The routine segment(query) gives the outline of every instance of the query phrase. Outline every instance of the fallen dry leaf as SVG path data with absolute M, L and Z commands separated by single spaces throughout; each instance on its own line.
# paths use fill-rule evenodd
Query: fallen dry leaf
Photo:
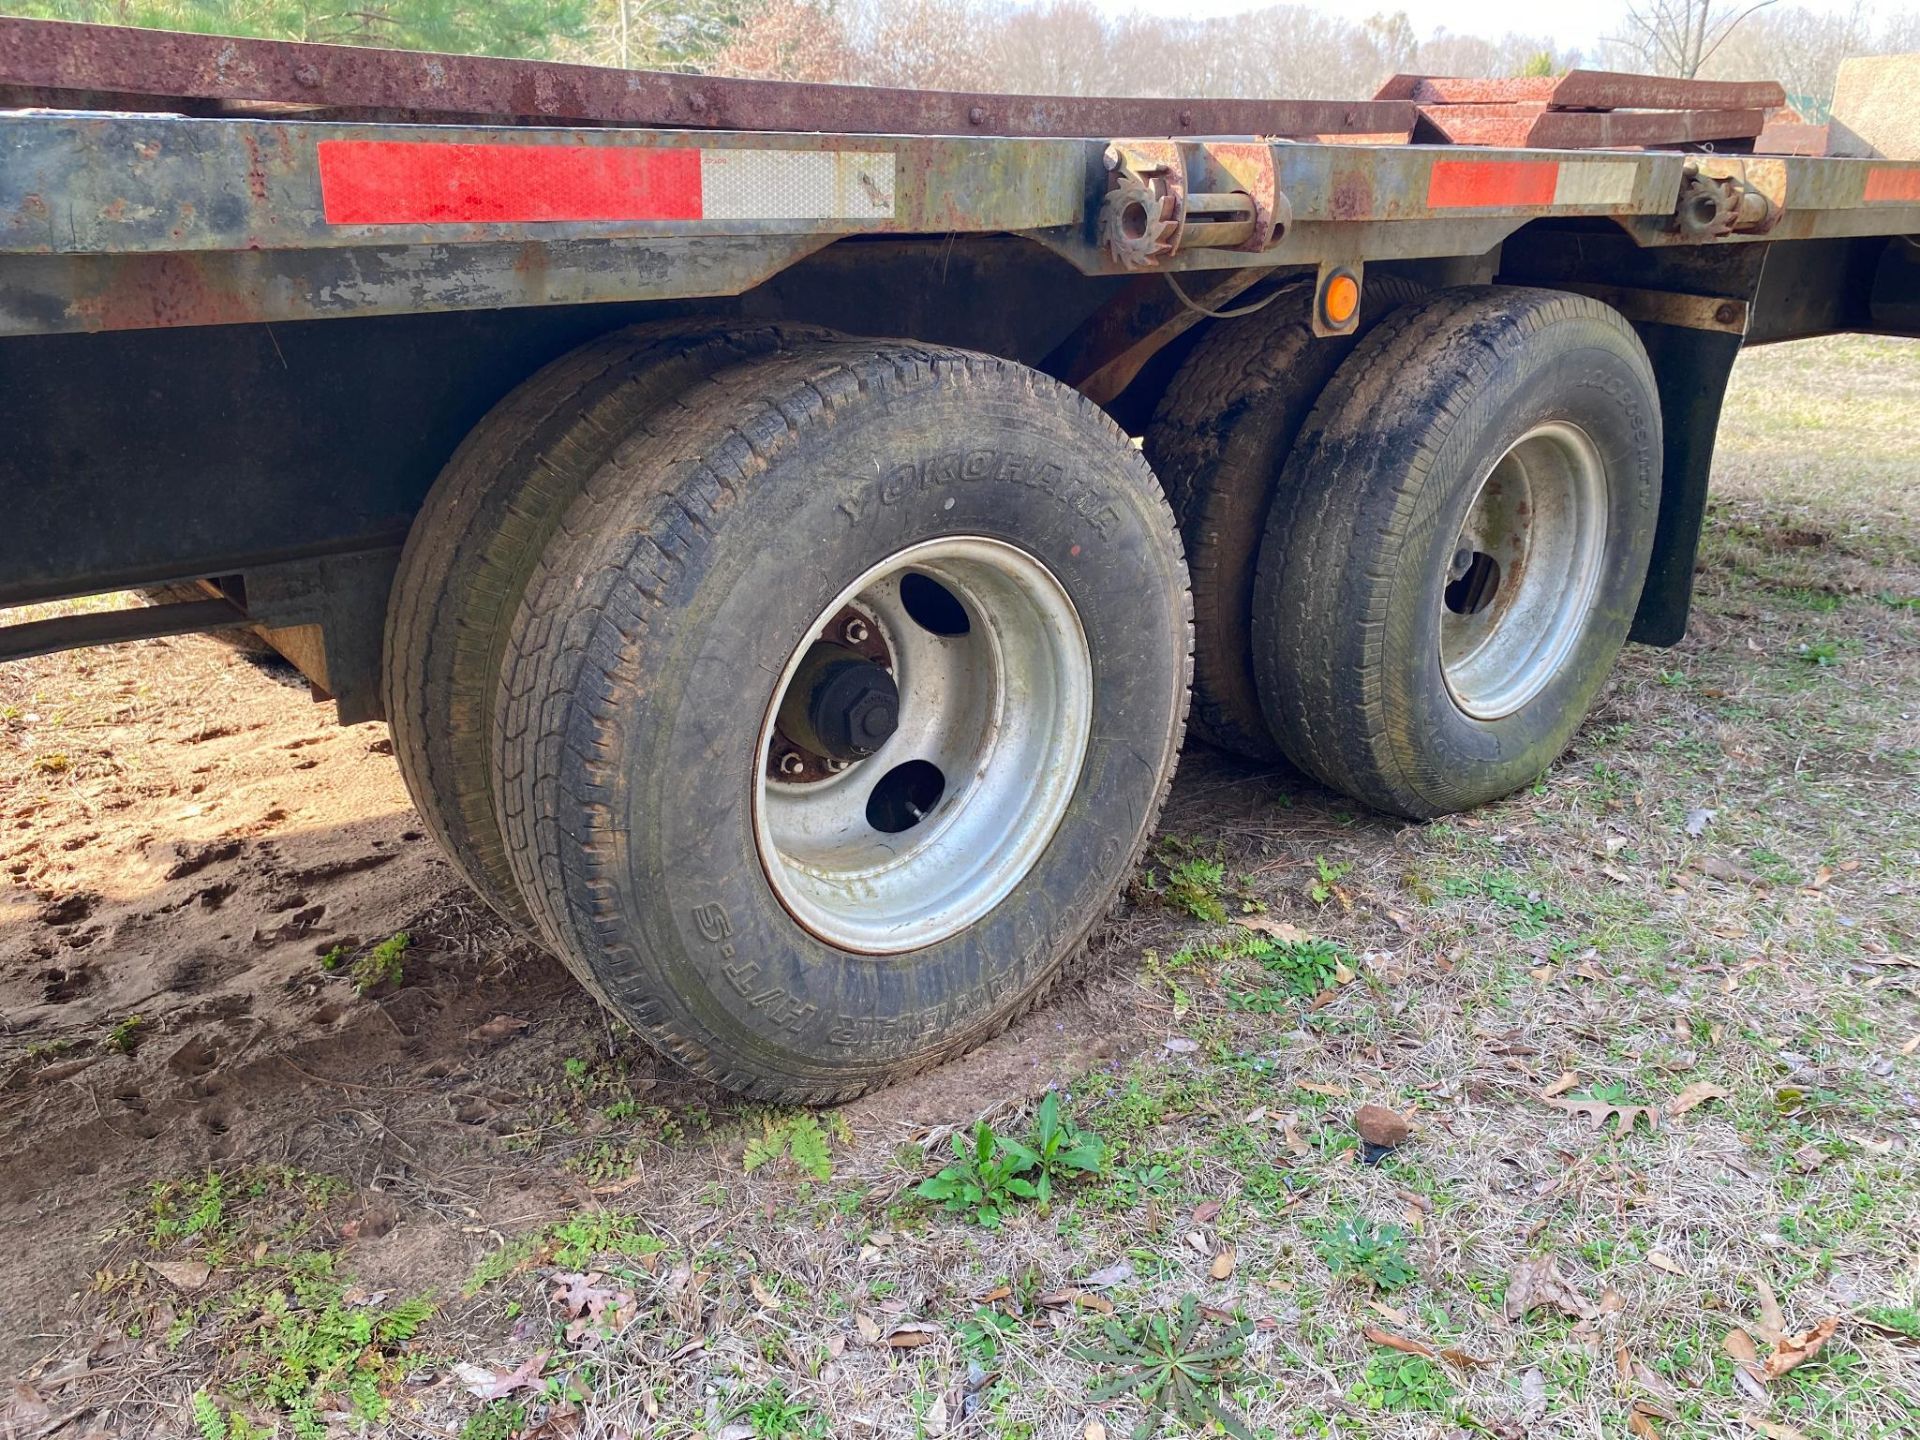
M 781 1301 L 776 1291 L 768 1285 L 757 1275 L 749 1275 L 749 1287 L 756 1301 L 764 1308 L 774 1310 L 780 1308 Z
M 855 1317 L 856 1327 L 863 1341 L 870 1344 L 879 1342 L 881 1332 L 878 1325 L 866 1312 L 856 1312 Z
M 469 1031 L 467 1037 L 469 1043 L 488 1044 L 501 1042 L 528 1028 L 532 1022 L 526 1019 L 500 1014 Z
M 1275 939 L 1283 943 L 1292 944 L 1306 943 L 1314 938 L 1309 933 L 1290 923 L 1265 914 L 1255 914 L 1236 918 L 1234 923 L 1243 929 Z
M 1654 1421 L 1653 1415 L 1638 1402 L 1629 1408 L 1628 1425 L 1629 1432 L 1640 1440 L 1661 1440 L 1661 1433 Z
M 1662 1252 L 1658 1251 L 1650 1251 L 1646 1258 L 1648 1264 L 1668 1274 L 1684 1277 L 1689 1273 L 1680 1264 Z
M 1404 1353 L 1416 1355 L 1431 1359 L 1438 1359 L 1438 1354 L 1431 1346 L 1423 1342 L 1374 1327 L 1363 1327 L 1362 1336 L 1371 1343 Z
M 1056 1309 L 1072 1306 L 1109 1316 L 1115 1310 L 1112 1302 L 1094 1292 L 1074 1287 L 1067 1287 L 1035 1295 L 1033 1303 L 1039 1307 Z
M 1192 1216 L 1193 1223 L 1204 1225 L 1219 1215 L 1222 1203 L 1214 1199 L 1202 1202 L 1193 1209 Z
M 1839 1317 L 1829 1317 L 1820 1321 L 1811 1329 L 1782 1337 L 1776 1344 L 1773 1352 L 1765 1362 L 1762 1373 L 1770 1380 L 1779 1378 L 1818 1354 L 1837 1329 Z
M 1665 1109 L 1669 1118 L 1677 1117 L 1711 1100 L 1727 1098 L 1728 1092 L 1722 1088 L 1707 1082 L 1698 1082 L 1688 1086 L 1667 1102 Z
M 1134 1278 L 1135 1271 L 1130 1261 L 1124 1259 L 1094 1271 L 1087 1275 L 1084 1282 L 1087 1286 L 1098 1289 L 1109 1288 L 1126 1283 Z
M 886 1336 L 886 1343 L 893 1348 L 910 1348 L 929 1343 L 937 1337 L 939 1328 L 927 1322 L 907 1322 L 893 1328 Z
M 1600 1100 L 1569 1100 L 1557 1098 L 1545 1101 L 1552 1107 L 1587 1119 L 1592 1127 L 1599 1128 L 1610 1118 L 1616 1121 L 1614 1138 L 1624 1138 L 1629 1135 L 1640 1119 L 1644 1117 L 1650 1130 L 1658 1130 L 1659 1112 L 1657 1108 L 1649 1105 L 1622 1105 Z
M 1553 1100 L 1579 1085 L 1579 1073 L 1574 1071 L 1567 1071 L 1539 1094 L 1542 1100 Z
M 1771 1344 L 1777 1344 L 1786 1332 L 1785 1318 L 1771 1285 L 1764 1276 L 1755 1276 L 1754 1283 L 1759 1302 L 1760 1312 L 1758 1331 L 1761 1338 Z
M 1504 1311 L 1507 1319 L 1516 1320 L 1543 1306 L 1552 1306 L 1568 1316 L 1584 1320 L 1595 1318 L 1598 1312 L 1558 1273 L 1556 1256 L 1548 1255 L 1521 1260 L 1510 1276 L 1505 1299 Z
M 1806 1433 L 1791 1425 L 1767 1419 L 1747 1411 L 1741 1411 L 1740 1418 L 1744 1424 L 1771 1440 L 1807 1440 Z
M 1332 1098 L 1346 1098 L 1350 1092 L 1340 1085 L 1301 1080 L 1296 1082 L 1297 1088 L 1316 1094 Z
M 540 1351 L 508 1373 L 464 1362 L 456 1363 L 452 1368 L 453 1372 L 470 1394 L 481 1400 L 500 1399 L 537 1384 L 548 1357 L 548 1352 Z
M 1356 1111 L 1353 1122 L 1356 1132 L 1369 1144 L 1383 1148 L 1390 1148 L 1400 1145 L 1410 1137 L 1413 1127 L 1405 1117 L 1386 1107 L 1375 1104 L 1365 1104 Z
M 188 1292 L 196 1291 L 207 1284 L 211 1275 L 211 1268 L 203 1262 L 190 1260 L 170 1261 L 146 1261 L 148 1267 L 177 1289 Z
M 1221 1248 L 1213 1257 L 1209 1267 L 1209 1277 L 1216 1282 L 1228 1280 L 1234 1272 L 1236 1261 L 1236 1252 L 1233 1246 L 1229 1245 Z
M 1089 1420 L 1082 1432 L 1082 1440 L 1108 1440 L 1108 1432 L 1103 1423 L 1097 1420 Z

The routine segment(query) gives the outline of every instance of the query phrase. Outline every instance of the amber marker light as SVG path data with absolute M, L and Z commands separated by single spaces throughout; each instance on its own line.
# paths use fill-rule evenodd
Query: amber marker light
M 1359 282 L 1352 274 L 1345 271 L 1337 271 L 1328 279 L 1321 296 L 1321 310 L 1324 321 L 1333 328 L 1345 328 L 1351 324 L 1357 312 L 1360 296 Z

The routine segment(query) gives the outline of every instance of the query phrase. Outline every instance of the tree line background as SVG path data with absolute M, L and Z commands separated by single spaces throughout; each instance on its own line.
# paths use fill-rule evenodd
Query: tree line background
M 1388 11 L 1357 21 L 1297 4 L 1251 5 L 1245 14 L 1207 19 L 1107 13 L 1086 0 L 0 0 L 0 13 L 278 38 L 542 58 L 772 78 L 1028 93 L 1327 98 L 1362 98 L 1394 72 L 1487 76 L 1554 73 L 1581 64 L 1670 74 L 1779 79 L 1810 118 L 1819 118 L 1840 60 L 1850 55 L 1920 51 L 1920 10 L 1879 16 L 1864 6 L 1827 14 L 1767 0 L 1628 0 L 1597 53 L 1557 47 L 1548 35 L 1417 34 L 1405 13 Z

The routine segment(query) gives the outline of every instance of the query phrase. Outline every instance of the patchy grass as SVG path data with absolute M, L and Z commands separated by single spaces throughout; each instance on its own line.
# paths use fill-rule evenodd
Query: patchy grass
M 1001 1082 L 952 1125 L 872 1102 L 828 1117 L 760 1110 L 658 1082 L 616 1031 L 547 1066 L 482 1071 L 483 1043 L 409 1086 L 478 1123 L 448 1178 L 381 1131 L 382 1096 L 359 1084 L 338 1098 L 338 1135 L 365 1134 L 350 1180 L 232 1166 L 161 1184 L 108 1247 L 75 1344 L 124 1347 L 62 1393 L 175 1428 L 241 1423 L 299 1435 L 307 1412 L 338 1428 L 504 1440 L 523 1435 L 1071 1437 L 1204 1427 L 1214 1406 L 1254 1436 L 1400 1440 L 1447 1435 L 1888 1440 L 1920 1427 L 1920 604 L 1920 345 L 1836 339 L 1743 359 L 1728 411 L 1692 635 L 1674 651 L 1633 650 L 1565 760 L 1536 787 L 1476 813 L 1416 828 L 1375 818 L 1309 785 L 1191 752 L 1158 845 L 1085 999 L 1122 1044 L 1037 1105 Z M 348 1232 L 350 1203 L 404 1172 L 417 1195 L 407 1223 L 464 1237 L 461 1263 L 383 1261 Z M 1397 1110 L 1414 1128 L 1397 1146 L 1362 1145 L 1354 1116 L 1366 1102 Z M 208 1267 L 200 1288 L 182 1291 L 153 1267 L 177 1260 Z

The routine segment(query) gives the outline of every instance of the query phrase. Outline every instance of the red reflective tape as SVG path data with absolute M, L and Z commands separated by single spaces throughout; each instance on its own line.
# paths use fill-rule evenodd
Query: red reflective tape
M 693 148 L 646 148 L 606 145 L 527 145 L 325 140 L 317 146 L 324 219 L 331 224 L 525 223 L 563 221 L 663 221 L 700 219 L 702 215 L 701 152 Z
M 1875 168 L 1868 172 L 1863 196 L 1865 203 L 1920 203 L 1920 169 Z
M 1505 207 L 1547 205 L 1554 201 L 1559 170 L 1558 161 L 1487 161 L 1439 160 L 1432 165 L 1426 204 L 1432 209 Z

